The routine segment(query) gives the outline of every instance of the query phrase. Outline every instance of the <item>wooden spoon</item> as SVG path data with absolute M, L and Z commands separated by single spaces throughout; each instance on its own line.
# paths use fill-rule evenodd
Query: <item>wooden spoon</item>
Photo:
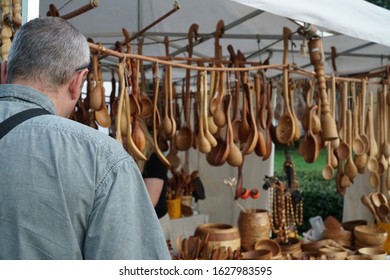
M 224 164 L 225 163 L 229 153 L 229 132 L 226 128 L 225 132 L 226 134 L 224 139 L 220 136 L 220 132 L 221 130 L 219 129 L 216 135 L 217 145 L 211 149 L 209 153 L 206 155 L 206 159 L 210 165 L 215 166 L 220 166 Z
M 307 163 L 312 163 L 317 160 L 320 151 L 321 145 L 321 138 L 319 134 L 313 134 L 311 129 L 312 125 L 310 124 L 312 123 L 310 120 L 309 125 L 309 129 L 306 134 L 305 143 L 305 147 L 304 158 Z M 310 109 L 310 119 L 311 121 L 314 110 L 316 110 L 317 106 L 318 105 L 312 105 Z
M 370 105 L 367 110 L 368 118 L 369 135 L 370 143 L 369 158 L 367 163 L 367 167 L 370 172 L 374 172 L 376 173 L 378 168 L 378 164 L 377 157 L 376 159 L 378 148 L 377 150 L 377 145 L 375 139 L 374 129 L 373 114 L 373 98 L 371 93 L 370 98 Z
M 96 111 L 101 109 L 102 105 L 102 89 L 99 78 L 98 71 L 98 66 L 99 62 L 98 57 L 95 53 L 93 56 L 92 54 L 92 71 L 95 84 L 95 86 L 92 90 L 90 94 L 90 107 L 94 110 Z
M 139 60 L 139 68 L 141 83 L 141 88 L 140 86 L 141 92 L 140 100 L 142 105 L 141 107 L 142 109 L 139 115 L 143 118 L 148 118 L 152 116 L 153 110 L 153 103 L 152 101 L 147 94 L 146 89 L 146 84 L 145 71 L 144 67 L 143 60 Z M 142 36 L 140 39 L 139 37 L 138 48 L 138 54 L 142 56 L 142 49 L 144 40 Z
M 283 115 L 279 119 L 278 125 L 276 129 L 276 136 L 279 142 L 283 144 L 287 144 L 290 143 L 295 135 L 295 121 L 291 111 L 289 99 L 288 95 L 289 89 L 289 83 L 288 85 L 289 79 L 288 74 L 289 72 L 287 67 L 288 59 L 288 47 L 289 39 L 291 35 L 291 30 L 284 26 L 283 31 L 284 50 L 283 55 L 283 64 L 285 65 L 283 69 L 283 92 L 285 103 L 285 111 Z
M 266 153 L 266 149 L 267 149 L 265 140 L 262 132 L 261 129 L 266 130 L 267 128 L 265 113 L 267 109 L 267 98 L 266 93 L 267 95 L 267 90 L 265 86 L 264 85 L 264 89 L 261 89 L 262 86 L 262 82 L 260 80 L 260 75 L 256 73 L 255 80 L 255 87 L 256 103 L 255 105 L 256 109 L 255 117 L 255 125 L 257 126 L 258 134 L 258 139 L 255 147 L 254 150 L 256 154 L 257 155 L 261 157 Z M 260 101 L 260 96 L 262 90 L 263 92 L 263 97 Z
M 348 158 L 346 161 L 344 171 L 347 176 L 352 180 L 355 178 L 358 173 L 357 167 L 356 166 L 353 160 L 352 153 L 350 150 Z M 352 138 L 352 114 L 351 110 L 347 110 L 347 131 L 348 131 L 347 135 L 347 139 L 348 143 L 350 143 Z
M 231 95 L 225 95 L 224 99 L 223 101 L 226 115 L 227 129 L 229 132 L 229 154 L 226 160 L 231 166 L 239 166 L 242 164 L 243 160 L 243 156 L 239 148 L 235 145 L 233 137 L 233 133 L 230 116 L 231 100 Z
M 207 96 L 207 91 L 208 93 L 207 86 L 207 73 L 208 72 L 204 71 L 203 84 L 203 93 L 201 93 L 203 104 L 204 109 L 203 110 L 203 114 L 204 128 L 204 132 L 205 136 L 209 142 L 211 146 L 211 147 L 215 147 L 217 144 L 217 142 L 215 138 L 212 134 L 209 129 L 209 121 L 207 103 L 208 105 Z
M 353 108 L 354 108 L 353 115 L 353 127 L 354 135 L 352 143 L 352 147 L 353 151 L 356 155 L 361 155 L 365 153 L 366 147 L 365 149 L 365 144 L 361 138 L 360 137 L 359 129 L 358 125 L 359 111 L 358 101 L 356 99 L 356 86 L 354 82 L 353 81 L 351 85 L 352 97 L 352 101 L 354 105 Z
M 383 137 L 382 152 L 385 157 L 388 158 L 390 157 L 390 144 L 388 140 L 388 129 L 387 118 L 388 114 L 387 111 L 388 111 L 387 107 L 386 100 L 388 93 L 388 88 L 387 84 L 383 84 L 382 88 L 383 92 L 382 93 L 383 97 L 382 102 L 383 113 L 383 117 L 381 120 L 383 123 Z
M 329 180 L 333 178 L 334 174 L 334 169 L 331 163 L 332 157 L 332 149 L 331 144 L 332 143 L 328 142 L 327 147 L 327 155 L 326 164 L 323 168 L 322 171 L 322 175 L 325 180 Z
M 366 154 L 369 150 L 370 146 L 369 142 L 369 138 L 366 133 L 365 131 L 366 123 L 365 124 L 366 118 L 366 104 L 367 84 L 367 78 L 362 78 L 361 86 L 362 85 L 360 104 L 360 114 L 361 118 L 359 118 L 360 122 L 359 123 L 360 127 L 359 129 L 360 133 L 360 137 L 365 144 L 365 148 L 366 148 L 365 152 Z
M 273 117 L 273 107 L 271 103 L 272 87 L 272 83 L 270 80 L 267 85 L 266 101 L 267 111 L 266 126 L 265 133 L 266 131 L 265 142 L 266 150 L 263 156 L 263 160 L 267 160 L 270 156 L 272 152 L 273 141 L 272 140 L 271 133 L 271 129 Z
M 225 75 L 226 75 L 225 71 L 220 71 L 219 77 L 219 81 L 218 86 L 219 84 L 218 92 L 218 96 L 216 108 L 213 114 L 213 120 L 216 125 L 220 128 L 224 127 L 226 124 L 226 119 L 225 115 L 223 102 L 223 98 L 225 94 Z
M 104 96 L 105 98 L 104 91 L 104 87 L 103 89 L 103 94 L 101 95 L 103 100 L 102 99 L 102 104 L 103 104 L 101 109 L 97 111 L 95 111 L 95 117 L 98 124 L 102 127 L 107 128 L 111 126 L 111 119 L 110 115 L 108 111 L 107 105 L 105 103 Z
M 380 222 L 380 218 L 378 216 L 370 198 L 366 195 L 362 195 L 361 197 L 361 201 L 363 204 L 363 205 L 367 207 L 367 208 L 373 216 L 375 220 L 375 221 Z
M 341 94 L 342 118 L 341 122 L 342 124 L 342 133 L 339 135 L 342 137 L 339 145 L 337 148 L 337 155 L 340 160 L 345 160 L 349 157 L 350 149 L 349 145 L 346 140 L 347 132 L 346 134 L 347 124 L 347 120 L 346 116 L 348 108 L 347 100 L 348 96 L 348 84 L 347 82 L 343 82 L 343 89 Z
M 241 121 L 239 114 L 239 110 L 240 90 L 240 75 L 239 71 L 234 71 L 234 82 L 235 88 L 234 92 L 233 113 L 232 125 L 234 138 L 234 141 L 237 142 L 239 141 L 239 129 Z M 236 68 L 240 67 L 239 66 L 239 59 L 235 53 L 233 48 L 230 44 L 227 48 L 230 54 L 230 58 L 232 61 L 232 66 Z
M 169 89 L 170 91 L 169 78 L 169 65 L 165 65 L 164 82 L 164 92 L 165 96 L 164 115 L 162 122 L 163 131 L 166 137 L 170 136 L 173 130 L 173 127 L 170 115 L 170 96 Z
M 295 126 L 294 124 L 295 130 L 294 135 L 292 141 L 297 141 L 301 136 L 301 123 L 296 114 L 294 106 L 294 93 L 296 86 L 294 81 L 290 80 L 289 85 L 289 97 L 291 112 L 293 116 L 294 122 L 295 120 Z M 313 121 L 311 124 L 311 131 L 314 135 L 313 128 Z M 311 119 L 313 119 L 315 114 L 313 115 L 312 115 Z
M 199 151 L 206 154 L 210 151 L 212 147 L 208 139 L 207 138 L 206 139 L 204 126 L 207 119 L 204 118 L 205 115 L 204 110 L 205 110 L 204 103 L 204 83 L 205 75 L 204 71 L 200 71 L 199 73 L 200 77 L 199 86 L 199 94 L 200 100 L 199 104 L 200 110 L 200 116 L 198 133 L 197 142 L 197 146 Z
M 141 160 L 147 160 L 146 156 L 142 153 L 133 140 L 132 134 L 132 130 L 133 132 L 135 127 L 129 126 L 129 131 L 126 138 L 127 140 L 127 147 L 130 154 L 134 157 Z M 126 114 L 127 121 L 130 125 L 131 121 L 131 117 L 130 102 L 129 98 L 125 98 L 124 105 L 124 107 Z M 146 139 L 142 140 L 145 141 L 145 140 Z M 139 129 L 142 131 L 140 128 Z
M 386 215 L 387 215 L 386 210 L 388 207 L 386 198 L 381 196 L 382 194 L 378 192 L 374 192 L 370 194 L 369 197 L 370 198 L 374 208 L 381 222 L 388 223 L 389 221 Z M 382 206 L 382 211 L 380 211 L 380 206 L 383 205 L 381 204 L 386 205 L 384 209 Z M 383 200 L 385 199 L 386 201 Z
M 250 121 L 250 128 L 248 136 L 246 141 L 241 143 L 241 151 L 243 155 L 246 155 L 252 153 L 256 146 L 258 142 L 259 134 L 258 129 L 253 110 L 253 102 L 254 86 L 252 83 L 248 82 L 249 83 L 244 84 L 244 90 L 248 104 L 249 113 Z
M 163 154 L 158 144 L 158 135 L 157 137 L 158 131 L 157 127 L 158 107 L 159 83 L 158 68 L 158 67 L 157 63 L 156 63 L 154 64 L 153 65 L 153 94 L 154 98 L 153 103 L 153 138 L 154 148 L 157 155 L 161 162 L 165 165 L 169 167 L 172 165 L 170 163 Z
M 190 113 L 191 97 L 190 86 L 191 70 L 186 68 L 185 85 L 185 96 L 183 100 L 184 120 L 184 126 L 180 128 L 176 136 L 176 142 L 178 150 L 182 151 L 187 150 L 194 144 L 194 137 L 193 133 L 191 129 L 190 118 Z M 193 47 L 194 39 L 196 38 L 199 26 L 195 22 L 190 27 L 188 33 L 188 57 L 192 59 L 193 51 Z M 191 65 L 191 60 L 189 59 L 186 65 Z

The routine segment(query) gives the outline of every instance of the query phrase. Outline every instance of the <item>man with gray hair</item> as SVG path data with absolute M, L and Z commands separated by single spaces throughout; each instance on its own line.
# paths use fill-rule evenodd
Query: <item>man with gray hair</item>
M 53 17 L 40 17 L 22 25 L 13 40 L 7 61 L 2 61 L 0 95 L 0 259 L 171 259 L 161 228 L 145 187 L 144 182 L 135 162 L 117 141 L 101 132 L 68 119 L 80 96 L 83 83 L 89 71 L 90 53 L 86 38 L 67 21 Z

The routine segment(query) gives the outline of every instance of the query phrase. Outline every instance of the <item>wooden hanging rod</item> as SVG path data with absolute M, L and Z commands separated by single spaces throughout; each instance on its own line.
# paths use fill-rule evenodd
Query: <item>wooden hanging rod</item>
M 88 43 L 90 49 L 101 54 L 103 54 L 116 57 L 120 59 L 123 59 L 127 57 L 164 65 L 170 65 L 179 68 L 195 70 L 202 71 L 252 71 L 264 69 L 276 69 L 281 70 L 285 67 L 289 67 L 289 72 L 294 73 L 300 74 L 311 78 L 315 78 L 315 73 L 299 67 L 290 64 L 286 65 L 282 64 L 264 65 L 256 65 L 249 67 L 236 68 L 232 67 L 202 67 L 179 63 L 172 62 L 172 59 L 177 60 L 188 61 L 188 58 L 156 57 L 147 56 L 129 53 L 121 53 L 117 51 L 89 42 Z M 335 77 L 336 81 L 358 82 L 362 82 L 362 77 Z M 332 77 L 328 75 L 324 75 L 326 80 L 331 80 Z M 231 63 L 231 61 L 223 61 L 227 63 Z M 203 58 L 198 60 L 204 60 Z
M 102 45 L 98 45 L 90 42 L 88 42 L 90 49 L 99 53 L 108 55 L 116 57 L 120 59 L 123 59 L 127 57 L 147 61 L 154 63 L 158 63 L 164 65 L 169 65 L 181 68 L 202 71 L 251 71 L 263 69 L 283 69 L 286 65 L 281 64 L 267 65 L 259 65 L 250 67 L 236 68 L 231 67 L 227 68 L 215 67 L 202 67 L 172 62 L 172 57 L 166 57 L 163 59 L 161 59 L 165 57 L 154 57 L 135 54 L 130 53 L 121 53 L 117 51 L 103 47 Z M 175 56 L 174 60 L 178 60 Z M 180 60 L 186 60 L 184 58 Z

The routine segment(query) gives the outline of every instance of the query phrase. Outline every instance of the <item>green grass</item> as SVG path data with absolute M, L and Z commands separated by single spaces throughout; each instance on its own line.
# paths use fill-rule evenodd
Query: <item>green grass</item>
M 326 163 L 326 149 L 322 149 L 316 161 L 312 163 L 305 162 L 304 157 L 298 153 L 298 149 L 295 147 L 281 148 L 283 147 L 275 147 L 275 153 L 274 162 L 275 174 L 282 174 L 284 173 L 283 169 L 283 165 L 285 160 L 285 150 L 288 149 L 291 159 L 295 166 L 296 171 L 299 172 L 312 173 L 312 172 L 321 174 L 322 170 Z

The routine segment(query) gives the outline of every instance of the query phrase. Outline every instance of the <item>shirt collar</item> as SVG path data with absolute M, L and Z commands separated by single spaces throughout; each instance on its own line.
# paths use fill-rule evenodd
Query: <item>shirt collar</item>
M 55 114 L 56 110 L 53 102 L 49 98 L 49 97 L 45 95 L 41 92 L 31 87 L 21 85 L 13 84 L 2 84 L 0 87 L 0 98 L 14 98 L 25 101 L 25 102 L 32 103 L 49 111 L 50 113 Z

